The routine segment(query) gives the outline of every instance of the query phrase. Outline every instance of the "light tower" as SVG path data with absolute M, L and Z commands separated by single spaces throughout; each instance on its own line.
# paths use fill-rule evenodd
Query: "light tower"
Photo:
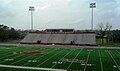
M 91 30 L 93 30 L 93 8 L 96 8 L 96 3 L 90 3 L 90 8 L 92 8 L 92 12 L 91 21 Z
M 31 11 L 31 30 L 33 30 L 33 11 L 35 11 L 35 10 L 34 6 L 29 6 L 29 11 Z

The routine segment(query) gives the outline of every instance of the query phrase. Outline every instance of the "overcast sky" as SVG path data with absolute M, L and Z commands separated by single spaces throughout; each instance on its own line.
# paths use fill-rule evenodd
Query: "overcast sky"
M 68 28 L 66 29 L 72 28 L 81 30 L 82 29 L 90 29 L 91 19 L 91 8 L 90 10 L 89 5 L 91 2 L 95 2 L 97 7 L 94 10 L 94 28 L 97 28 L 97 24 L 102 22 L 105 23 L 109 22 L 112 26 L 112 29 L 120 29 L 120 0 L 0 0 L 0 24 L 3 24 L 16 29 L 29 29 L 31 28 L 30 23 L 30 17 L 29 6 L 33 6 L 35 7 L 34 16 L 34 29 L 42 30 L 46 29 L 61 28 Z

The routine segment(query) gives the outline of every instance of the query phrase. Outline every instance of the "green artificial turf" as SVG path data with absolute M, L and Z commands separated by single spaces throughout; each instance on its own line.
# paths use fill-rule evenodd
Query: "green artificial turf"
M 120 50 L 118 49 L 111 49 L 91 48 L 69 48 L 47 47 L 26 47 L 22 46 L 18 47 L 10 47 L 0 46 L 0 65 L 7 65 L 22 66 L 33 67 L 48 68 L 59 69 L 79 71 L 120 71 Z M 16 68 L 0 67 L 0 71 L 31 71 L 35 71 L 31 69 L 22 69 Z M 17 52 L 27 52 L 30 51 L 38 51 L 43 53 L 41 54 L 20 54 Z

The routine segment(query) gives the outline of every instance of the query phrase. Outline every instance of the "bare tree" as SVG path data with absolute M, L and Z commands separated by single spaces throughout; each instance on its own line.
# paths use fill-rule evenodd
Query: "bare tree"
M 106 38 L 107 42 L 109 41 L 110 31 L 112 27 L 113 26 L 108 23 L 104 24 L 102 23 L 98 23 L 98 30 L 101 32 L 99 33 L 101 40 L 102 38 L 101 42 L 103 45 L 104 41 L 104 38 Z
M 108 23 L 106 23 L 108 28 L 107 31 L 106 36 L 107 34 L 107 39 L 106 40 L 108 44 L 110 37 L 110 32 L 112 27 L 113 26 Z

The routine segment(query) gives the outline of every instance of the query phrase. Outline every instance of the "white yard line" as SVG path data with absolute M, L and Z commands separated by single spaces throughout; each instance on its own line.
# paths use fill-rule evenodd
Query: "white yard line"
M 44 68 L 32 67 L 19 66 L 7 65 L 0 65 L 0 67 L 11 68 L 21 69 L 25 69 L 38 70 L 43 70 L 56 71 L 65 71 L 67 70 L 61 69 L 56 69 L 48 68 Z
M 117 49 L 116 51 L 118 52 L 119 55 L 120 53 Z
M 39 66 L 46 62 L 50 59 L 58 54 L 64 50 L 62 50 L 52 56 L 41 63 L 36 66 Z
M 20 56 L 16 56 L 12 58 L 9 59 L 12 59 L 23 56 L 24 55 L 18 55 Z M 5 60 L 1 62 L 0 63 L 7 62 Z
M 42 57 L 54 51 L 55 49 L 51 51 L 50 51 L 44 55 L 39 57 L 36 57 L 34 60 Z M 30 63 L 28 62 L 24 64 L 22 65 L 26 65 Z
M 4 57 L 2 57 L 0 59 L 6 58 L 6 57 L 12 56 L 12 55 L 15 55 L 15 54 L 10 54 L 10 51 L 6 53 Z M 6 55 L 8 55 L 6 56 Z M 10 55 L 9 55 L 10 54 Z
M 1 59 L 14 55 L 16 54 L 10 54 L 12 55 L 8 55 L 0 58 Z
M 103 66 L 101 58 L 100 49 L 99 51 L 99 55 L 100 59 L 101 69 L 103 71 Z
M 32 55 L 30 56 L 28 56 L 21 59 L 15 62 L 14 62 L 10 64 L 14 64 L 26 59 L 32 56 L 34 55 Z
M 26 59 L 34 55 L 33 53 L 33 55 L 25 57 L 26 58 L 22 58 L 22 59 L 12 63 L 10 64 L 14 64 Z M 36 51 L 35 49 L 34 51 Z M 23 55 L 22 54 L 22 56 L 23 56 Z
M 70 51 L 59 60 L 58 62 L 62 59 L 66 57 L 68 54 L 72 52 L 72 50 Z M 57 63 L 55 64 L 50 68 L 53 68 L 56 64 L 57 66 Z
M 6 58 L 6 57 L 12 56 L 12 55 L 16 55 L 14 54 L 14 51 L 12 51 L 13 53 L 12 54 L 10 54 L 11 53 L 11 51 L 7 52 L 4 57 L 1 57 L 0 59 Z M 25 51 L 23 49 L 21 51 Z M 19 52 L 19 51 L 18 51 Z M 9 54 L 10 54 L 10 55 Z M 7 56 L 6 56 L 7 55 Z
M 86 69 L 88 61 L 90 54 L 90 53 L 89 51 L 87 58 L 84 69 L 84 71 L 86 71 Z
M 74 59 L 76 59 L 79 54 L 80 54 L 83 49 L 81 49 L 80 52 L 78 52 L 76 56 L 74 58 L 73 60 L 67 68 L 67 71 L 73 63 L 74 61 Z
M 119 70 L 120 71 L 119 65 L 117 63 L 113 56 L 112 56 L 110 52 L 108 52 L 111 57 Z

